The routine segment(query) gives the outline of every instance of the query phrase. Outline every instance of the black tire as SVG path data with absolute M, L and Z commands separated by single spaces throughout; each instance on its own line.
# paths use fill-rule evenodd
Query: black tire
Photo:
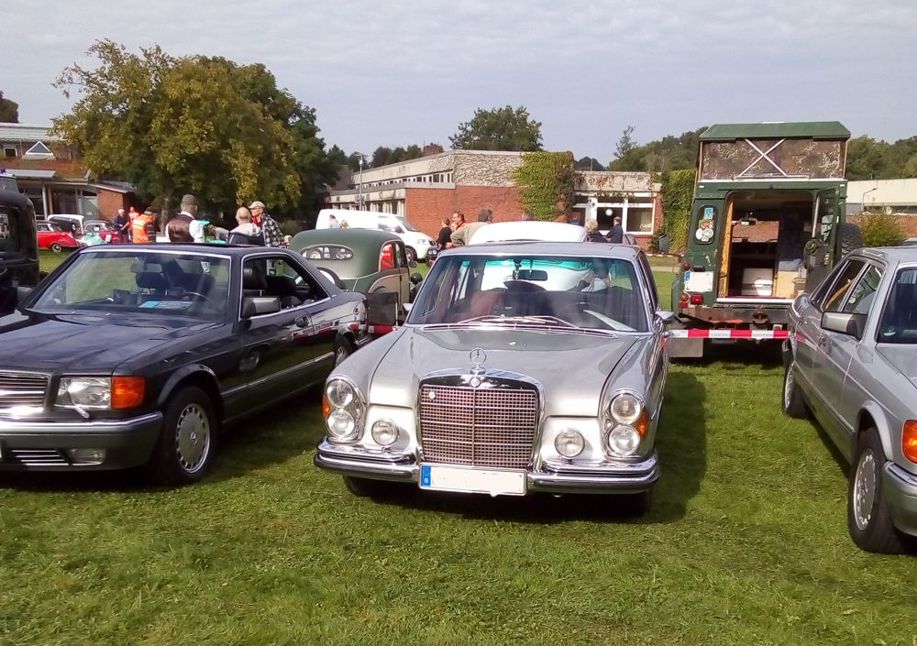
M 882 479 L 882 473 L 886 458 L 877 431 L 871 428 L 862 432 L 858 438 L 857 447 L 850 473 L 849 479 L 847 513 L 849 533 L 855 544 L 865 551 L 888 554 L 898 554 L 905 550 L 901 535 L 894 527 L 886 501 Z
M 841 255 L 845 256 L 854 250 L 863 247 L 864 244 L 861 230 L 859 226 L 851 223 L 840 223 L 838 231 L 839 246 Z
M 378 497 L 391 492 L 390 488 L 391 484 L 384 481 L 348 476 L 343 476 L 344 483 L 349 492 L 358 497 Z
M 342 336 L 337 339 L 334 348 L 334 366 L 337 367 L 349 356 L 354 353 L 355 349 L 353 342 L 349 338 Z
M 161 484 L 172 485 L 182 485 L 197 482 L 207 473 L 216 451 L 217 425 L 212 402 L 206 392 L 196 386 L 187 386 L 173 395 L 165 411 L 161 434 L 146 470 L 149 478 Z
M 795 359 L 791 359 L 785 370 L 785 374 L 782 395 L 782 408 L 784 415 L 791 418 L 802 419 L 808 417 L 808 410 L 798 385 L 795 378 Z
M 63 249 L 62 245 L 58 243 L 55 242 L 50 245 L 50 250 L 54 253 L 61 253 Z
M 406 256 L 409 266 L 413 262 L 417 262 L 417 253 L 413 248 L 409 247 L 405 247 Z

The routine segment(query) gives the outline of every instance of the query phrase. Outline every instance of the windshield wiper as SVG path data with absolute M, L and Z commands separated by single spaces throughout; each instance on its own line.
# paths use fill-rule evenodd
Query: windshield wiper
M 542 315 L 516 316 L 490 315 L 484 315 L 460 321 L 456 324 L 481 323 L 500 323 L 550 326 L 558 326 L 576 328 L 577 326 L 567 321 L 554 316 Z

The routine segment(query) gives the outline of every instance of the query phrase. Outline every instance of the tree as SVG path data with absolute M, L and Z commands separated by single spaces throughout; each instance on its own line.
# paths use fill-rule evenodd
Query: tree
M 594 158 L 586 156 L 576 162 L 575 167 L 577 170 L 598 171 L 604 171 L 605 167 L 600 162 Z
M 374 150 L 370 164 L 373 167 L 378 167 L 386 165 L 391 161 L 393 151 L 391 148 L 380 146 Z
M 7 123 L 19 123 L 18 105 L 15 101 L 5 98 L 2 91 L 0 91 L 0 122 Z
M 453 149 L 477 150 L 538 151 L 542 149 L 541 123 L 532 119 L 524 106 L 513 108 L 508 105 L 502 108 L 495 108 L 488 110 L 478 108 L 470 121 L 459 124 L 456 134 L 449 138 Z
M 142 195 L 163 197 L 166 209 L 182 192 L 192 192 L 210 206 L 245 202 L 257 198 L 282 211 L 299 205 L 304 173 L 317 173 L 315 159 L 324 146 L 317 138 L 313 111 L 276 86 L 274 76 L 261 65 L 240 66 L 223 58 L 171 57 L 156 46 L 134 54 L 109 39 L 94 42 L 88 53 L 97 59 L 97 68 L 86 68 L 76 64 L 65 68 L 55 84 L 68 98 L 73 90 L 82 95 L 70 113 L 54 120 L 55 130 L 66 140 L 80 148 L 93 175 L 131 181 Z
M 616 145 L 615 158 L 620 159 L 638 147 L 636 143 L 633 139 L 632 135 L 635 129 L 633 125 L 627 125 L 624 129 Z
M 633 145 L 631 137 L 632 131 L 630 126 L 624 130 L 615 151 L 621 154 L 608 165 L 608 170 L 625 171 L 667 172 L 674 170 L 695 168 L 700 134 L 707 128 L 703 127 L 693 131 L 687 131 L 678 136 L 668 135 L 659 140 L 640 146 Z

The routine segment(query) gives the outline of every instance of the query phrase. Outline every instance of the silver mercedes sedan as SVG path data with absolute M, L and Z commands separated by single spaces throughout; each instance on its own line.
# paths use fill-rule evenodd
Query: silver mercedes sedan
M 637 248 L 589 243 L 523 242 L 475 245 L 444 251 L 422 284 L 405 325 L 347 359 L 327 378 L 323 406 L 327 432 L 315 455 L 316 466 L 341 473 L 349 490 L 358 495 L 378 494 L 387 481 L 416 483 L 420 489 L 522 496 L 531 492 L 625 494 L 616 499 L 630 511 L 641 513 L 649 507 L 651 489 L 659 476 L 655 440 L 668 364 L 663 332 L 671 313 L 659 310 L 655 285 L 645 256 Z
M 784 348 L 786 368 L 782 408 L 789 417 L 804 417 L 810 411 L 851 465 L 848 493 L 848 530 L 855 543 L 864 550 L 894 554 L 907 547 L 905 535 L 917 536 L 917 248 L 897 248 L 860 249 L 843 260 L 812 295 L 802 295 L 794 302 L 790 316 L 791 337 Z

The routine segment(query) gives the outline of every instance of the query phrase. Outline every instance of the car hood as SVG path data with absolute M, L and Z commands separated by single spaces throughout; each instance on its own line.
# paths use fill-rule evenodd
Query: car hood
M 206 327 L 213 324 L 196 324 L 189 327 L 187 319 L 158 318 L 96 314 L 45 315 L 41 314 L 24 315 L 17 313 L 0 319 L 0 367 L 7 370 L 32 370 L 46 372 L 64 372 L 71 371 L 108 373 L 127 360 L 186 336 L 198 327 Z
M 540 383 L 546 394 L 545 413 L 549 415 L 595 415 L 598 411 L 603 387 L 608 378 L 631 348 L 641 342 L 639 337 L 623 335 L 615 336 L 577 332 L 535 331 L 512 329 L 470 329 L 426 330 L 409 327 L 393 344 L 379 364 L 372 378 L 369 398 L 371 403 L 414 407 L 420 380 L 431 373 L 444 371 L 467 374 L 474 365 L 470 356 L 473 349 L 481 349 L 485 355 L 481 366 L 489 372 L 502 371 L 525 375 Z
M 917 387 L 917 345 L 891 344 L 878 347 L 878 352 L 893 366 L 913 384 Z

